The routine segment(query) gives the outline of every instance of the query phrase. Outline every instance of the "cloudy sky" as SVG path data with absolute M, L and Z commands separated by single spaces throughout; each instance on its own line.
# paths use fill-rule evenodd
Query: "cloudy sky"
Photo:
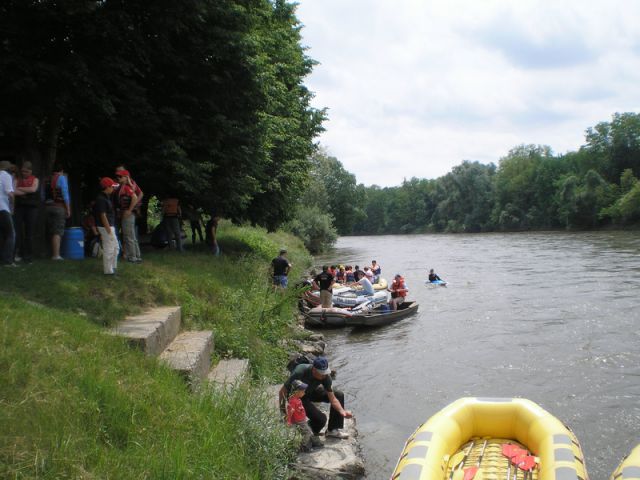
M 615 112 L 640 111 L 640 0 L 617 0 L 299 0 L 297 15 L 303 26 L 303 42 L 312 58 L 320 62 L 306 83 L 315 94 L 314 107 L 327 107 L 329 118 L 319 142 L 365 185 L 398 186 L 405 177 L 434 178 L 444 175 L 463 160 L 497 163 L 512 147 L 521 144 L 549 144 L 557 154 L 576 149 L 583 144 L 585 129 L 609 118 Z

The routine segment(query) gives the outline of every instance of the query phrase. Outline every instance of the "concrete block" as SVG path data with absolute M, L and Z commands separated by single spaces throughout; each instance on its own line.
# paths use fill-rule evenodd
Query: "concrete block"
M 217 386 L 221 386 L 226 387 L 235 385 L 242 381 L 248 372 L 249 366 L 249 361 L 246 359 L 223 359 L 213 368 L 211 370 L 208 375 L 208 380 Z
M 181 308 L 178 306 L 162 307 L 154 308 L 140 315 L 132 316 L 128 317 L 117 325 L 111 332 L 120 336 L 126 337 L 131 345 L 144 351 L 147 355 L 154 356 L 158 356 L 174 339 L 180 330 L 181 318 Z
M 197 386 L 207 375 L 210 368 L 211 356 L 214 348 L 213 331 L 188 331 L 179 334 L 171 344 L 160 354 L 160 359 L 165 362 L 172 368 L 182 374 L 193 387 Z

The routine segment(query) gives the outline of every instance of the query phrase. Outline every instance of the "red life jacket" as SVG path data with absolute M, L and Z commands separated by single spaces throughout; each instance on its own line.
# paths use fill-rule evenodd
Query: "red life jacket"
M 392 298 L 402 297 L 406 297 L 408 290 L 405 285 L 404 278 L 400 277 L 396 279 L 395 278 L 391 286 L 391 292 Z
M 47 204 L 55 204 L 60 206 L 65 206 L 65 203 L 62 191 L 62 189 L 57 185 L 60 174 L 55 172 L 51 177 L 47 179 L 45 190 L 46 197 L 45 202 Z
M 121 185 L 118 191 L 118 195 L 119 207 L 121 211 L 127 210 L 130 206 L 132 201 L 132 197 L 134 193 L 132 188 L 128 185 Z
M 33 206 L 37 207 L 40 203 L 40 194 L 37 190 L 36 192 L 29 193 L 15 197 L 16 206 Z M 26 178 L 21 177 L 18 181 L 17 184 L 18 187 L 32 187 L 34 183 L 37 179 L 35 176 L 31 175 Z

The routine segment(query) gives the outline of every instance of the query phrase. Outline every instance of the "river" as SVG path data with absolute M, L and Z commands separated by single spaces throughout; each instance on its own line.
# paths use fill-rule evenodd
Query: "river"
M 414 235 L 340 238 L 329 257 L 316 259 L 320 262 L 367 265 L 374 259 L 383 267 L 383 276 L 390 281 L 397 272 L 403 274 L 410 290 L 409 298 L 420 302 L 419 314 L 393 325 L 362 333 L 347 329 L 323 331 L 329 344 L 328 358 L 338 371 L 335 386 L 345 391 L 347 406 L 356 416 L 362 450 L 369 480 L 388 479 L 408 436 L 425 420 L 455 399 L 465 396 L 522 397 L 533 400 L 567 424 L 580 439 L 591 480 L 606 480 L 624 455 L 640 442 L 640 232 L 553 233 Z M 426 287 L 424 283 L 430 267 L 451 284 L 445 288 Z

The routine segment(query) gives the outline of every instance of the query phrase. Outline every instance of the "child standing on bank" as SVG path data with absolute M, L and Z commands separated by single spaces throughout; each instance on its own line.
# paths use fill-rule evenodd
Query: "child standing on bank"
M 323 446 L 321 440 L 314 435 L 308 423 L 308 419 L 303 405 L 301 399 L 305 394 L 308 385 L 299 380 L 293 380 L 291 387 L 291 392 L 287 406 L 287 421 L 288 425 L 295 425 L 302 436 L 302 442 L 300 448 L 301 451 L 310 451 L 312 447 L 319 447 Z

